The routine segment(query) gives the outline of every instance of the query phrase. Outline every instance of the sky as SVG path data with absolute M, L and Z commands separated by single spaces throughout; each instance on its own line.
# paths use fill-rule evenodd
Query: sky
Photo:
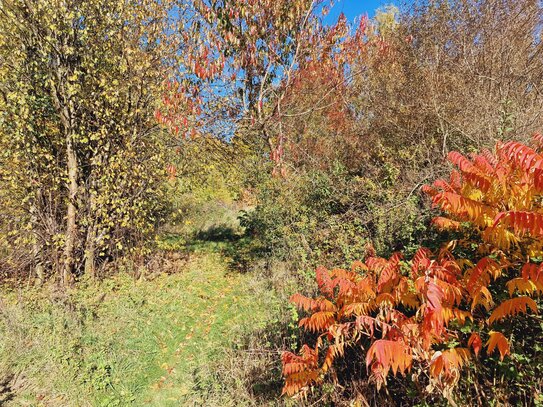
M 397 4 L 398 0 L 339 0 L 326 19 L 327 23 L 334 23 L 341 12 L 345 14 L 348 20 L 352 22 L 355 17 L 366 14 L 371 18 L 374 14 L 375 10 L 380 7 L 390 4 Z

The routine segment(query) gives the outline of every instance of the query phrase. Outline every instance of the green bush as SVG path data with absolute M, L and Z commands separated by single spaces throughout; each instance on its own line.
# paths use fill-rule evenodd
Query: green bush
M 378 176 L 368 177 L 353 173 L 338 165 L 333 171 L 313 170 L 281 179 L 271 178 L 258 189 L 258 206 L 252 211 L 244 212 L 241 218 L 241 224 L 260 245 L 259 254 L 291 262 L 296 270 L 310 268 L 319 264 L 345 266 L 356 260 L 363 258 L 371 240 L 379 254 L 386 255 L 393 251 L 402 250 L 408 253 L 425 238 L 429 212 L 422 204 L 422 199 L 416 192 L 402 201 L 398 186 L 398 171 L 385 168 Z

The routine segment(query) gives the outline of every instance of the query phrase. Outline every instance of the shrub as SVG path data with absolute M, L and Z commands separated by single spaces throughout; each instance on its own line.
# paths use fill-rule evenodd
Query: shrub
M 537 342 L 539 334 L 518 332 L 519 321 L 531 312 L 537 313 L 539 307 L 532 296 L 543 292 L 543 206 L 543 157 L 537 150 L 542 146 L 543 136 L 535 135 L 535 149 L 516 142 L 497 143 L 495 155 L 485 151 L 467 158 L 456 152 L 449 153 L 449 159 L 457 169 L 452 171 L 449 181 L 439 180 L 423 189 L 432 199 L 433 204 L 445 213 L 433 219 L 432 224 L 457 236 L 435 252 L 420 247 L 409 263 L 402 261 L 402 255 L 396 252 L 389 259 L 370 257 L 364 262 L 354 262 L 350 270 L 317 268 L 317 277 L 320 296 L 311 299 L 296 293 L 290 300 L 309 314 L 298 323 L 304 329 L 318 335 L 313 347 L 304 344 L 299 355 L 288 352 L 283 353 L 284 394 L 293 395 L 322 380 L 338 358 L 344 355 L 347 347 L 360 346 L 365 350 L 369 379 L 379 387 L 385 383 L 389 372 L 404 374 L 412 372 L 412 381 L 428 386 L 417 386 L 426 393 L 437 387 L 447 399 L 452 400 L 452 390 L 459 381 L 461 369 L 480 358 L 494 364 L 494 353 L 502 360 L 514 350 L 516 340 L 525 348 L 524 341 Z M 532 388 L 528 398 L 536 398 L 537 388 Z
M 292 175 L 285 179 L 271 179 L 259 188 L 258 204 L 254 211 L 248 212 L 244 217 L 242 223 L 262 248 L 262 253 L 290 263 L 294 270 L 312 268 L 318 264 L 346 266 L 355 260 L 364 257 L 370 239 L 379 253 L 387 254 L 395 250 L 411 250 L 419 244 L 425 235 L 424 221 L 429 211 L 421 207 L 420 197 L 415 195 L 399 205 L 397 178 L 387 182 L 382 174 L 361 175 L 338 164 L 335 170 L 312 170 Z

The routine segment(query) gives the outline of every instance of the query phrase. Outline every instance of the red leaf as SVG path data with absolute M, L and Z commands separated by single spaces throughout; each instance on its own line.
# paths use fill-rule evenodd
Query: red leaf
M 468 346 L 472 347 L 476 356 L 478 356 L 479 353 L 482 348 L 482 341 L 478 333 L 474 332 L 473 332 L 470 337 L 468 341 Z

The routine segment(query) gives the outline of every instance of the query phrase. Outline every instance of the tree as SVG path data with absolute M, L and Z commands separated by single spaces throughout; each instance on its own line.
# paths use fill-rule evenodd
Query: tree
M 300 71 L 306 70 L 309 65 L 317 65 L 321 62 L 334 65 L 335 73 L 339 73 L 346 65 L 344 50 L 363 38 L 363 32 L 351 33 L 344 17 L 340 18 L 336 25 L 328 27 L 323 24 L 321 16 L 326 14 L 328 8 L 333 2 L 320 0 L 274 1 L 265 0 L 251 1 L 226 0 L 222 1 L 209 1 L 195 0 L 188 4 L 191 23 L 184 38 L 186 42 L 186 61 L 182 66 L 184 81 L 175 84 L 181 97 L 177 104 L 191 107 L 175 119 L 168 117 L 167 121 L 178 128 L 192 127 L 191 135 L 210 134 L 247 146 L 270 158 L 276 163 L 275 171 L 281 170 L 287 135 L 284 125 L 291 113 L 286 101 Z M 344 75 L 340 74 L 327 88 L 321 89 L 322 94 L 331 93 Z M 322 97 L 316 109 L 325 107 L 326 97 Z M 296 112 L 299 120 L 308 114 Z
M 178 36 L 174 35 L 177 22 L 169 18 L 175 2 L 148 0 L 136 2 L 64 0 L 44 1 L 8 0 L 3 2 L 0 14 L 0 144 L 2 151 L 2 178 L 0 189 L 9 200 L 2 201 L 2 212 L 7 216 L 17 216 L 16 223 L 6 218 L 0 226 L 10 235 L 10 244 L 22 244 L 21 251 L 34 246 L 32 265 L 41 278 L 44 271 L 59 273 L 64 285 L 83 270 L 93 276 L 97 261 L 106 261 L 130 249 L 138 237 L 147 234 L 156 223 L 162 207 L 161 188 L 165 173 L 165 136 L 155 122 L 154 113 L 159 106 L 164 80 L 171 76 L 179 46 Z

